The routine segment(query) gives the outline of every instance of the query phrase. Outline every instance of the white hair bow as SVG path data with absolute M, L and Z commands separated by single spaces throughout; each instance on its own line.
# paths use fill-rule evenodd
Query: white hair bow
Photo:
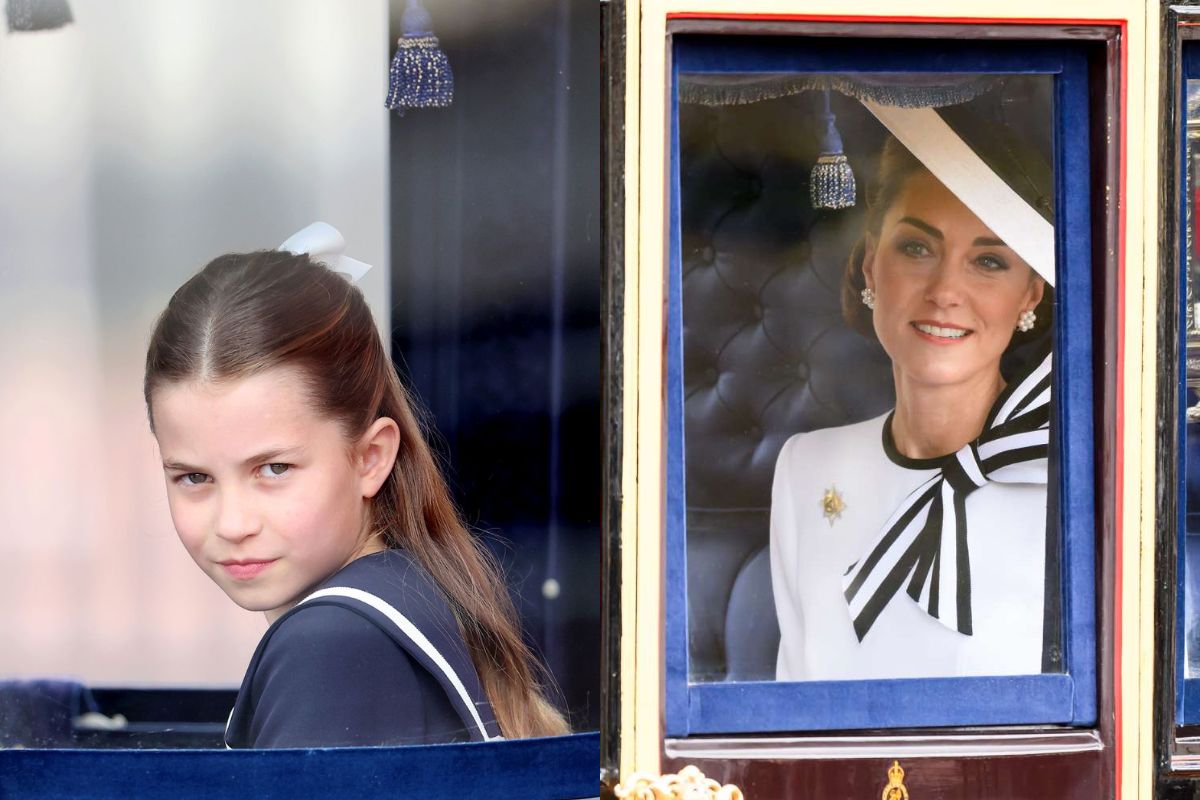
M 371 265 L 351 258 L 343 254 L 346 244 L 345 239 L 339 231 L 328 223 L 318 221 L 309 225 L 288 238 L 276 249 L 297 254 L 306 254 L 332 271 L 343 275 L 353 283 L 357 282 L 371 269 Z

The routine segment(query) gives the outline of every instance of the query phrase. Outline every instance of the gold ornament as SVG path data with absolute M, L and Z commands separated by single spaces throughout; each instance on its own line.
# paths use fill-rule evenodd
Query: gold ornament
M 846 507 L 846 505 L 841 495 L 836 489 L 836 485 L 834 485 L 824 491 L 821 501 L 821 505 L 824 516 L 832 527 L 835 520 L 839 518 Z
M 884 789 L 882 795 L 882 800 L 909 800 L 909 794 L 903 782 L 905 772 L 900 766 L 898 761 L 894 761 L 892 766 L 888 770 L 888 784 Z
M 620 800 L 744 800 L 741 790 L 732 784 L 721 785 L 718 781 L 708 778 L 695 766 L 687 765 L 677 774 L 668 774 L 655 778 L 648 774 L 635 772 L 613 789 L 614 796 Z

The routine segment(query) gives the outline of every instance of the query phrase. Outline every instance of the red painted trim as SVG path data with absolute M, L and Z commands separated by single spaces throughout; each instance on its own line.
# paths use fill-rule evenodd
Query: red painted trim
M 1120 65 L 1119 144 L 1118 182 L 1120 187 L 1117 199 L 1118 228 L 1117 257 L 1117 297 L 1116 388 L 1115 429 L 1117 433 L 1115 448 L 1115 483 L 1114 606 L 1114 798 L 1121 799 L 1124 751 L 1122 733 L 1122 645 L 1123 637 L 1121 612 L 1123 588 L 1123 472 L 1125 343 L 1124 338 L 1125 310 L 1125 289 L 1127 184 L 1127 160 L 1128 40 L 1126 23 L 1120 25 L 1119 56 Z
M 1124 35 L 1126 20 L 1120 19 L 1021 18 L 956 17 L 888 16 L 796 14 L 763 14 L 728 12 L 724 13 L 697 12 L 671 12 L 666 15 L 667 20 L 676 19 L 751 20 L 766 21 L 860 22 L 883 23 L 985 24 L 990 25 L 1098 25 L 1120 26 Z
M 1197 219 L 1193 219 L 1192 232 L 1192 243 L 1191 257 L 1200 260 L 1200 215 L 1197 215 Z M 1200 186 L 1193 190 L 1190 200 L 1192 204 L 1192 208 L 1200 208 Z

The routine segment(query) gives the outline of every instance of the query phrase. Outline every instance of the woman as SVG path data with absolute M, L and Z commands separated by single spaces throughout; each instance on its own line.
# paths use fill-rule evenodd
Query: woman
M 818 680 L 1039 673 L 1042 668 L 1046 506 L 1045 463 L 1050 361 L 1006 384 L 1000 359 L 1015 341 L 1050 323 L 1051 293 L 1042 277 L 895 140 L 887 141 L 867 210 L 866 231 L 847 266 L 843 300 L 847 319 L 864 334 L 877 337 L 892 361 L 897 404 L 892 412 L 866 422 L 793 436 L 779 454 L 773 487 L 771 522 L 771 562 L 781 639 L 777 667 L 779 680 Z
M 226 743 L 232 747 L 308 747 L 419 744 L 567 733 L 566 722 L 547 700 L 542 669 L 523 641 L 512 603 L 496 565 L 463 525 L 361 292 L 342 276 L 304 254 L 267 251 L 219 256 L 177 291 L 155 326 L 147 357 L 144 390 L 150 421 L 161 451 L 172 519 L 183 544 L 199 567 L 240 607 L 265 613 L 269 625 L 250 663 L 227 728 Z

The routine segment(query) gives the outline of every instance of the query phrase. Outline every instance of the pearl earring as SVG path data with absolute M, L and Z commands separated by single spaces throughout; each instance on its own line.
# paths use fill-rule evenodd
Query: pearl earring
M 875 303 L 876 299 L 874 291 L 870 287 L 862 289 L 861 296 L 863 304 L 872 310 L 875 308 Z
M 1032 310 L 1025 310 L 1020 313 L 1017 324 L 1016 329 L 1021 332 L 1027 332 L 1033 329 L 1036 321 L 1036 313 Z

